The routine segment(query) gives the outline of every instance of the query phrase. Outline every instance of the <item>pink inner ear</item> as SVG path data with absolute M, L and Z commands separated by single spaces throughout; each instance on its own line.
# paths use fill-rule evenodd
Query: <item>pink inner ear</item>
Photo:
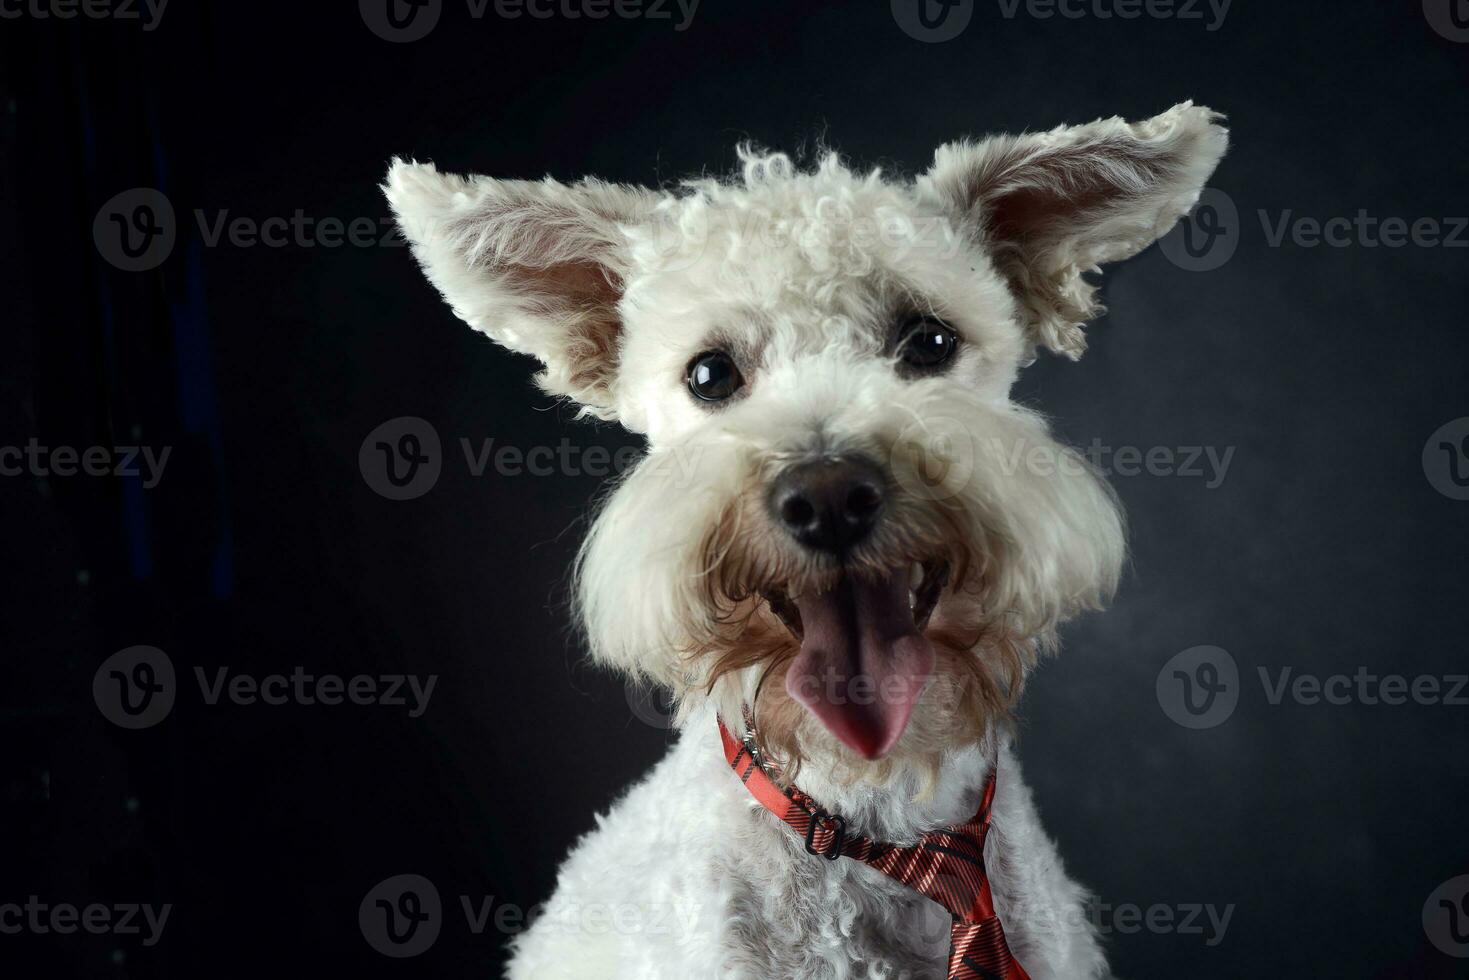
M 1166 159 L 1154 156 L 1142 143 L 1115 142 L 1083 144 L 1027 157 L 993 175 L 995 184 L 1014 183 L 1020 170 L 1024 171 L 1024 185 L 996 193 L 983 186 L 970 187 L 971 203 L 988 207 L 988 227 L 996 241 L 1022 241 L 1049 227 L 1064 226 L 1066 222 L 1111 206 L 1126 206 L 1129 199 L 1140 196 L 1141 189 L 1167 178 Z
M 1102 207 L 1110 196 L 1099 185 L 1087 189 L 1068 193 L 1055 188 L 1029 187 L 1015 190 L 989 202 L 987 224 L 993 240 L 999 242 L 1025 241 L 1039 230 L 1060 225 L 1080 214 Z
M 526 299 L 540 314 L 556 321 L 565 335 L 561 344 L 569 373 L 558 380 L 585 403 L 610 404 L 610 392 L 618 355 L 620 326 L 617 310 L 622 285 L 612 270 L 597 259 L 611 246 L 589 235 L 564 233 L 580 219 L 576 212 L 556 213 L 553 209 L 544 208 L 506 209 L 502 216 L 515 241 L 504 248 L 503 261 L 498 268 L 502 287 Z
M 621 289 L 609 269 L 594 260 L 564 262 L 544 267 L 517 265 L 509 269 L 509 276 L 517 289 L 544 301 L 544 308 L 548 314 L 565 320 L 569 333 L 565 349 L 573 367 L 568 381 L 578 390 L 594 390 L 609 393 L 616 369 L 621 325 L 616 311 Z

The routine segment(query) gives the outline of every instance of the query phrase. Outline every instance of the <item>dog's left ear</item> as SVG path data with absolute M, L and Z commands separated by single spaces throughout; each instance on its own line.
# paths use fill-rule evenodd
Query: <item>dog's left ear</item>
M 1086 349 L 1082 325 L 1100 313 L 1094 286 L 1082 276 L 1103 263 L 1130 258 L 1167 233 L 1194 206 L 1203 187 L 1226 151 L 1229 137 L 1219 114 L 1189 102 L 1134 125 L 1117 117 L 1039 134 L 997 136 L 978 142 L 957 142 L 940 147 L 931 170 L 917 182 L 920 192 L 932 194 L 987 246 L 998 270 L 1009 279 L 1035 343 L 1075 359 Z
M 545 366 L 535 379 L 549 393 L 574 399 L 587 413 L 606 419 L 614 418 L 613 390 L 622 335 L 618 306 L 627 269 L 624 229 L 651 215 L 660 197 L 655 191 L 587 179 L 575 184 L 469 177 L 437 172 L 433 164 L 394 160 L 383 188 L 403 232 L 427 276 L 462 320 L 506 347 L 536 357 Z

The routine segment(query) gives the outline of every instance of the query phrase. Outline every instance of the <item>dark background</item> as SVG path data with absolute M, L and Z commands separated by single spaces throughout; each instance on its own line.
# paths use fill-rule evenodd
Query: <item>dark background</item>
M 1023 706 L 1022 754 L 1044 815 L 1072 871 L 1109 905 L 1236 907 L 1225 938 L 1108 930 L 1120 976 L 1469 976 L 1427 941 L 1420 914 L 1434 888 L 1469 869 L 1469 707 L 1269 704 L 1255 672 L 1462 674 L 1469 505 L 1436 491 L 1419 458 L 1432 432 L 1469 411 L 1464 248 L 1270 247 L 1257 216 L 1449 218 L 1469 212 L 1469 47 L 1434 32 L 1418 0 L 1324 3 L 1235 0 L 1226 21 L 1006 18 L 986 0 L 958 39 L 924 44 L 900 30 L 886 4 L 705 0 L 687 31 L 666 20 L 474 19 L 450 0 L 434 33 L 412 44 L 374 37 L 352 3 L 172 3 L 155 31 L 117 20 L 0 19 L 1 445 L 173 447 L 157 488 L 126 478 L 0 477 L 6 576 L 0 592 L 0 901 L 174 903 L 161 943 L 145 949 L 136 937 L 0 935 L 0 975 L 25 977 L 494 976 L 506 936 L 467 929 L 458 896 L 527 908 L 548 896 L 559 856 L 665 747 L 670 734 L 639 719 L 621 682 L 583 664 L 564 609 L 566 571 L 601 480 L 592 475 L 471 476 L 458 444 L 629 446 L 617 429 L 575 421 L 529 387 L 530 362 L 495 349 L 451 316 L 401 247 L 207 245 L 192 216 L 385 218 L 376 184 L 394 153 L 494 175 L 656 182 L 729 169 L 741 138 L 799 152 L 825 140 L 859 163 L 915 172 L 952 137 L 1158 112 L 1187 97 L 1229 113 L 1234 147 L 1212 183 L 1239 205 L 1238 254 L 1213 272 L 1184 271 L 1155 248 L 1105 278 L 1109 306 L 1080 365 L 1043 358 L 1020 385 L 1080 445 L 1235 448 L 1225 482 L 1147 475 L 1114 479 L 1131 517 L 1132 564 L 1114 609 L 1070 626 L 1062 655 L 1036 673 Z M 429 708 L 205 704 L 193 670 L 439 675 Z M 403 872 L 428 876 L 444 898 L 447 920 L 436 946 L 413 960 L 381 957 L 358 932 L 357 905 L 376 882 Z M 92 676 L 106 656 L 137 643 L 165 649 L 180 674 L 178 702 L 167 720 L 140 732 L 113 727 L 92 703 Z M 383 421 L 410 414 L 430 421 L 444 441 L 443 476 L 422 498 L 395 503 L 370 490 L 357 464 L 362 439 Z M 1154 680 L 1171 656 L 1204 643 L 1228 649 L 1243 674 L 1239 709 L 1220 727 L 1188 731 L 1161 711 Z M 126 273 L 101 260 L 91 226 L 105 200 L 135 186 L 162 189 L 178 213 L 178 243 L 158 269 Z

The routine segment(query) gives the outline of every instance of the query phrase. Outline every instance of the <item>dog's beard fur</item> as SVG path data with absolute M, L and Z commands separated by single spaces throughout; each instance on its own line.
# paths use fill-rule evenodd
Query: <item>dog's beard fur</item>
M 1034 664 L 1036 645 L 1013 635 L 1004 623 L 983 615 L 983 563 L 967 543 L 970 522 L 958 501 L 938 501 L 925 510 L 912 501 L 894 501 L 893 512 L 914 511 L 918 519 L 889 521 L 884 528 L 889 545 L 856 553 L 842 568 L 792 560 L 784 553 L 749 547 L 741 528 L 760 521 L 750 513 L 752 494 L 741 495 L 705 537 L 700 570 L 709 630 L 690 657 L 692 667 L 707 676 L 704 693 L 725 704 L 722 714 L 734 717 L 733 700 L 742 699 L 765 756 L 786 784 L 795 781 L 812 742 L 822 743 L 822 760 L 837 780 L 885 780 L 898 768 L 915 768 L 926 786 L 933 782 L 944 751 L 981 740 L 991 724 L 1010 722 L 1010 710 L 1021 691 L 1026 668 Z M 809 713 L 787 690 L 784 677 L 801 644 L 766 599 L 776 583 L 783 595 L 828 588 L 840 574 L 882 574 L 917 562 L 936 563 L 947 569 L 947 580 L 924 634 L 935 651 L 934 676 L 896 751 L 875 762 L 862 762 L 831 748 L 828 739 L 820 737 Z M 754 694 L 746 696 L 740 674 L 755 675 Z
M 666 473 L 645 477 L 635 470 L 608 502 L 583 551 L 579 586 L 581 611 L 596 652 L 672 688 L 684 714 L 709 698 L 727 723 L 736 728 L 748 708 L 762 749 L 787 781 L 795 781 L 803 765 L 818 764 L 824 777 L 841 782 L 890 783 L 902 776 L 916 777 L 922 793 L 932 785 L 946 752 L 977 743 L 996 726 L 1007 726 L 1028 670 L 1053 642 L 1058 623 L 1079 608 L 1098 605 L 1114 585 L 1122 550 L 1121 520 L 1111 490 L 1087 469 L 1065 478 L 1006 469 L 1007 447 L 1041 447 L 1060 454 L 1040 419 L 1022 408 L 957 404 L 950 395 L 945 412 L 967 411 L 986 436 L 974 436 L 975 458 L 954 486 L 915 494 L 916 475 L 938 450 L 933 444 L 906 445 L 890 430 L 867 433 L 842 445 L 888 462 L 890 493 L 884 518 L 870 538 L 842 562 L 797 548 L 767 516 L 765 500 L 770 478 L 800 452 L 742 441 L 698 450 L 697 487 L 673 487 Z M 831 588 L 842 575 L 883 574 L 915 564 L 945 567 L 949 576 L 923 633 L 935 651 L 934 673 L 901 738 L 885 757 L 870 762 L 843 748 L 814 716 L 788 693 L 784 678 L 801 645 L 768 600 L 772 594 L 797 595 Z M 637 598 L 627 589 L 631 578 L 649 590 Z M 657 623 L 639 617 L 656 608 Z

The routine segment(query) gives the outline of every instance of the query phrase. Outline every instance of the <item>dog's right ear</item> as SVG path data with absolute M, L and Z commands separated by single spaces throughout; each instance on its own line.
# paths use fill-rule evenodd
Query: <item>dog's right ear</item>
M 462 320 L 508 348 L 537 357 L 545 367 L 535 379 L 547 392 L 575 400 L 588 413 L 607 420 L 614 417 L 613 392 L 622 332 L 618 308 L 627 267 L 624 228 L 649 216 L 660 197 L 652 191 L 588 179 L 569 185 L 549 179 L 537 182 L 439 173 L 433 164 L 394 159 L 382 188 L 415 255 L 427 276 Z
M 936 197 L 987 245 L 1000 271 L 1009 279 L 1034 342 L 1074 359 L 1086 348 L 1082 326 L 1102 311 L 1095 299 L 1096 285 L 1083 277 L 1098 266 L 1133 256 L 1164 235 L 1191 209 L 1228 147 L 1228 133 L 1218 112 L 1186 102 L 1150 119 L 1130 124 L 1117 117 L 1077 126 L 1063 126 L 1046 133 L 991 137 L 983 141 L 946 144 L 938 150 L 933 167 L 919 181 L 920 189 Z

